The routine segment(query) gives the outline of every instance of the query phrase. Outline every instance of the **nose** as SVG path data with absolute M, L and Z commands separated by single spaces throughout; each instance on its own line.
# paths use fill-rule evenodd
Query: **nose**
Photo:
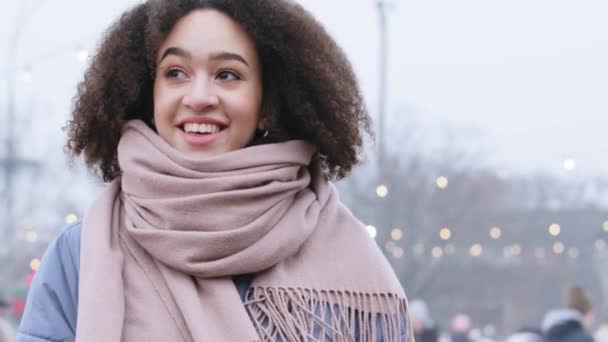
M 186 93 L 183 97 L 182 101 L 185 106 L 196 112 L 200 112 L 216 106 L 219 104 L 219 99 L 215 89 L 214 88 L 212 82 L 202 79 L 196 79 L 191 84 Z

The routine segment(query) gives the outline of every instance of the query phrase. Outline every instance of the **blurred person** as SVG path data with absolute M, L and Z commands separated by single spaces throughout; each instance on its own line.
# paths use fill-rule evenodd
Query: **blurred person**
M 422 300 L 418 299 L 410 302 L 409 309 L 410 307 L 410 319 L 414 333 L 415 339 L 416 342 L 438 342 L 439 334 L 439 330 L 436 324 L 431 317 L 429 311 L 427 304 Z
M 508 337 L 505 342 L 542 342 L 542 333 L 540 329 L 531 327 L 522 327 L 517 331 L 513 334 Z
M 458 314 L 454 316 L 451 322 L 451 330 L 450 337 L 452 342 L 471 342 L 469 335 L 471 331 L 472 327 L 472 323 L 471 319 L 468 315 L 464 314 Z
M 606 317 L 603 322 L 600 323 L 595 333 L 594 334 L 594 338 L 596 342 L 608 342 L 608 317 Z
M 16 333 L 14 328 L 11 323 L 10 323 L 6 320 L 2 318 L 0 318 L 0 342 L 13 342 L 15 341 Z
M 450 333 L 449 331 L 444 331 L 439 333 L 438 342 L 451 342 Z
M 4 298 L 0 297 L 0 318 L 4 317 L 6 315 L 10 308 L 10 303 L 6 300 Z
M 6 301 L 0 298 L 0 342 L 15 342 L 15 330 L 13 326 L 5 317 L 10 308 L 10 304 Z
M 545 316 L 542 323 L 543 341 L 546 342 L 594 342 L 593 338 L 587 330 L 591 325 L 593 321 L 593 314 L 591 301 L 589 296 L 583 288 L 579 286 L 570 286 L 566 291 L 566 308 L 549 311 Z
M 68 124 L 68 149 L 73 157 L 83 155 L 88 166 L 109 183 L 82 220 L 68 227 L 48 248 L 31 286 L 18 338 L 19 342 L 48 341 L 111 342 L 118 341 L 274 341 L 333 340 L 413 341 L 405 293 L 386 258 L 361 224 L 340 201 L 331 181 L 344 178 L 358 162 L 365 132 L 371 133 L 371 123 L 352 68 L 340 48 L 317 21 L 296 2 L 285 0 L 148 0 L 127 11 L 107 32 L 78 89 L 72 119 Z

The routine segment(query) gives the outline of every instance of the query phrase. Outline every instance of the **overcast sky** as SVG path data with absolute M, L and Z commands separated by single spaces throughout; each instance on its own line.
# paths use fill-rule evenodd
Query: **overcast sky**
M 417 121 L 431 129 L 448 124 L 463 128 L 463 137 L 477 131 L 480 135 L 475 141 L 488 147 L 494 161 L 515 172 L 526 172 L 538 169 L 559 171 L 564 158 L 575 159 L 577 174 L 608 174 L 608 138 L 605 134 L 608 124 L 608 0 L 395 0 L 390 20 L 389 107 L 410 109 L 405 112 L 393 113 L 392 122 Z M 19 83 L 19 107 L 34 106 L 36 113 L 49 113 L 36 123 L 48 131 L 60 134 L 59 127 L 66 119 L 76 84 L 82 77 L 84 64 L 78 62 L 76 56 L 78 47 L 92 49 L 101 32 L 124 10 L 137 2 L 122 0 L 3 0 L 0 4 L 0 59 L 4 76 L 7 48 L 17 13 L 17 3 L 39 4 L 31 15 L 19 42 L 18 59 L 21 66 L 30 65 L 33 80 Z M 375 112 L 378 86 L 378 33 L 375 0 L 300 0 L 302 4 L 314 13 L 338 41 L 352 61 L 371 110 Z M 4 116 L 6 83 L 2 75 L 0 103 Z

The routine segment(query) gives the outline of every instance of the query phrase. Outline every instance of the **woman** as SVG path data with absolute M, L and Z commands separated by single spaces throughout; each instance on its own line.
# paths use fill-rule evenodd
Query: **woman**
M 428 306 L 424 300 L 417 299 L 409 302 L 409 316 L 414 334 L 415 341 L 420 342 L 438 342 L 439 336 L 439 330 L 437 325 L 431 317 Z
M 565 298 L 566 308 L 548 311 L 544 316 L 541 328 L 543 335 L 542 342 L 594 342 L 594 337 L 587 331 L 593 322 L 593 307 L 591 299 L 589 295 L 585 289 L 577 285 L 570 285 L 565 292 Z
M 341 205 L 330 181 L 344 178 L 358 161 L 363 131 L 370 132 L 369 118 L 350 65 L 339 48 L 310 14 L 293 2 L 285 0 L 150 0 L 125 13 L 106 35 L 79 89 L 69 130 L 68 148 L 74 156 L 83 154 L 88 165 L 110 183 L 79 223 L 68 228 L 49 248 L 30 292 L 19 341 L 123 341 L 411 341 L 405 294 L 390 267 L 361 224 Z

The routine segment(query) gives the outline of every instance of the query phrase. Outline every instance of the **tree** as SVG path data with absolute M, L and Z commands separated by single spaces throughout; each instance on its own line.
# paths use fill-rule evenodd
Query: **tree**
M 437 317 L 446 320 L 458 310 L 464 310 L 485 321 L 503 324 L 503 332 L 515 329 L 521 324 L 535 321 L 552 303 L 559 305 L 561 285 L 575 275 L 598 293 L 597 276 L 587 270 L 580 272 L 577 267 L 592 257 L 583 248 L 593 244 L 592 230 L 601 227 L 602 215 L 607 219 L 606 210 L 599 207 L 600 194 L 605 193 L 606 185 L 595 180 L 567 181 L 545 174 L 529 176 L 505 176 L 487 161 L 479 143 L 461 138 L 450 128 L 432 148 L 423 138 L 424 132 L 409 124 L 401 127 L 398 134 L 393 131 L 393 148 L 387 151 L 382 170 L 375 168 L 374 155 L 348 179 L 339 184 L 342 196 L 354 213 L 364 222 L 377 228 L 376 241 L 387 255 L 410 298 L 426 297 L 438 308 Z M 561 222 L 564 249 L 559 255 L 553 252 L 553 245 L 557 240 L 549 235 L 548 228 L 554 222 Z M 380 183 L 388 189 L 387 197 L 379 197 L 375 190 Z M 536 257 L 536 253 L 541 246 L 546 256 L 543 260 Z M 495 239 L 490 236 L 491 228 L 500 232 L 501 237 Z M 518 307 L 522 315 L 513 316 L 509 312 Z M 393 229 L 401 229 L 403 237 L 398 240 L 399 232 Z M 526 280 L 526 286 L 521 285 L 522 278 Z

